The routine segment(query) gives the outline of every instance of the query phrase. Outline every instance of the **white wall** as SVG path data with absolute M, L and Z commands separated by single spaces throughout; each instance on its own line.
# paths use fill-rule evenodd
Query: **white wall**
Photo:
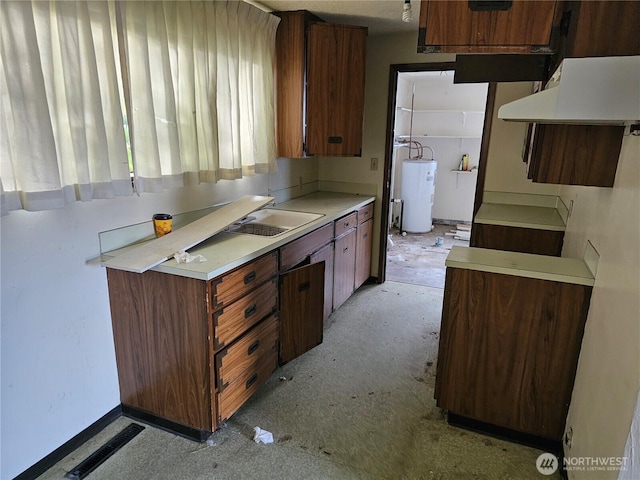
M 170 190 L 161 193 L 69 204 L 63 209 L 40 212 L 15 211 L 1 218 L 1 428 L 0 479 L 12 478 L 46 456 L 120 403 L 105 270 L 92 260 L 99 254 L 98 232 L 148 220 L 157 211 L 180 213 L 236 198 L 245 194 L 256 194 L 298 185 L 300 175 L 304 183 L 316 181 L 318 175 L 317 160 L 278 159 L 279 173 Z
M 568 221 L 562 256 L 582 257 L 587 241 L 591 242 L 600 255 L 597 273 L 589 310 L 567 423 L 573 430 L 572 449 L 565 449 L 566 456 L 583 456 L 622 457 L 624 451 L 640 387 L 640 137 L 625 137 L 613 188 L 580 187 L 562 186 L 560 194 L 565 203 L 574 202 L 572 214 Z M 605 472 L 571 472 L 571 478 L 617 478 L 617 471 Z M 640 438 L 634 438 L 637 446 Z

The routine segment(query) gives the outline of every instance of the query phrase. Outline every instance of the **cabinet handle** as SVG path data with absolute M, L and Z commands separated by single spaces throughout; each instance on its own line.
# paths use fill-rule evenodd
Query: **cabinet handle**
M 347 252 L 348 250 L 348 246 L 343 248 L 343 253 Z
M 256 276 L 256 274 L 255 270 L 245 275 L 244 280 L 244 284 L 246 285 L 250 283 L 255 280 Z
M 468 8 L 472 11 L 504 11 L 509 10 L 512 6 L 512 0 L 468 0 Z
M 310 280 L 299 285 L 298 290 L 301 292 L 309 289 L 311 285 Z
M 254 304 L 247 308 L 244 313 L 245 319 L 246 319 L 255 313 L 256 313 L 257 309 L 257 304 L 254 303 Z
M 368 234 L 369 233 L 364 233 L 363 235 L 363 239 L 366 238 L 367 238 Z
M 248 347 L 248 355 L 250 355 L 256 351 L 259 347 L 260 345 L 260 341 L 258 340 L 256 340 L 253 344 Z
M 258 379 L 258 375 L 259 374 L 255 373 L 246 381 L 245 387 L 246 385 L 246 389 L 250 388 L 256 381 Z
M 342 137 L 338 136 L 329 136 L 328 139 L 328 143 L 333 144 L 341 144 L 343 141 Z
M 347 228 L 349 227 L 350 223 L 351 222 L 344 222 L 344 227 Z

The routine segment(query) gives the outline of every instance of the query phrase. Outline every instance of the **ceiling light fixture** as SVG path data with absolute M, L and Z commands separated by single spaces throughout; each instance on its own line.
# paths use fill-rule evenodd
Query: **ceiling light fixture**
M 407 23 L 411 21 L 413 16 L 412 13 L 411 1 L 409 0 L 405 0 L 403 6 L 402 21 Z

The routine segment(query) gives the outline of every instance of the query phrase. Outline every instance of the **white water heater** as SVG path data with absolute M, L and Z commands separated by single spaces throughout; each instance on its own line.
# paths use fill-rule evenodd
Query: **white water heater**
M 435 187 L 435 181 L 437 166 L 436 160 L 403 160 L 402 169 L 401 192 L 401 197 L 404 203 L 403 216 L 402 222 L 403 230 L 412 233 L 426 233 L 432 231 L 432 209 L 434 201 Z

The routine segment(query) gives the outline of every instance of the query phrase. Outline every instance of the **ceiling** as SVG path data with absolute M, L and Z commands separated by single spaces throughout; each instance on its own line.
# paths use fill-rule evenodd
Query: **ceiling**
M 376 35 L 405 32 L 411 32 L 417 35 L 418 29 L 418 21 L 420 4 L 420 0 L 411 0 L 412 12 L 412 20 L 408 23 L 402 21 L 404 0 L 258 0 L 249 2 L 257 5 L 261 5 L 275 11 L 307 10 L 328 22 L 361 26 L 367 26 L 369 35 Z

